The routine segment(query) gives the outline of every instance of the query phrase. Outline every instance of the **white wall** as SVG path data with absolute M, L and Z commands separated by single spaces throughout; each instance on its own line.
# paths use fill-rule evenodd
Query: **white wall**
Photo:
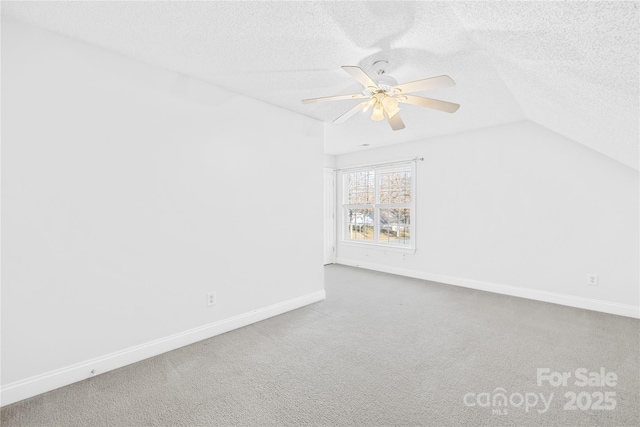
M 336 156 L 334 155 L 325 154 L 324 157 L 324 167 L 327 168 L 331 169 L 335 169 L 336 165 Z
M 45 379 L 60 368 L 68 380 L 87 376 L 89 371 L 70 374 L 81 363 L 197 328 L 199 338 L 219 332 L 226 318 L 238 323 L 256 320 L 255 309 L 263 317 L 323 298 L 323 152 L 322 123 L 128 58 L 3 18 L 2 27 L 2 369 L 3 403 L 62 384 L 62 380 L 21 392 L 20 387 Z M 208 291 L 217 291 L 217 307 L 205 306 Z M 215 323 L 218 328 L 209 332 L 198 329 Z M 233 317 L 249 313 L 244 321 Z M 99 370 L 115 366 L 105 362 Z
M 486 129 L 337 156 L 337 168 L 419 156 L 426 159 L 417 165 L 417 250 L 415 255 L 406 255 L 338 244 L 338 262 L 498 292 L 638 317 L 639 285 L 638 172 L 613 160 L 531 122 L 526 121 Z M 587 273 L 599 274 L 599 286 L 586 286 Z

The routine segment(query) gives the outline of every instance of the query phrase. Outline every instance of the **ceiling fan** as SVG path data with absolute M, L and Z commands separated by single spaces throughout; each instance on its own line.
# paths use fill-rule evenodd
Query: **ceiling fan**
M 302 100 L 303 105 L 319 102 L 356 99 L 366 99 L 333 121 L 335 123 L 342 123 L 359 112 L 363 112 L 372 109 L 371 120 L 382 121 L 385 117 L 394 131 L 404 129 L 405 126 L 398 113 L 400 110 L 399 103 L 405 103 L 434 109 L 450 113 L 456 112 L 461 105 L 445 101 L 417 96 L 409 93 L 454 86 L 455 82 L 449 76 L 445 75 L 418 80 L 402 84 L 398 84 L 394 78 L 385 74 L 385 66 L 388 65 L 387 61 L 378 61 L 373 64 L 378 75 L 378 79 L 374 80 L 358 66 L 342 66 L 341 68 L 363 85 L 364 89 L 362 93 L 306 99 Z

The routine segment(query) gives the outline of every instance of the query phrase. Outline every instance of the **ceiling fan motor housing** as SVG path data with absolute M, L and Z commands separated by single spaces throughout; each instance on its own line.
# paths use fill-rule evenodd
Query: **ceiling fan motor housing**
M 379 79 L 375 80 L 375 81 L 379 88 L 386 92 L 388 92 L 394 87 L 398 85 L 398 83 L 396 79 L 388 75 L 384 75 Z

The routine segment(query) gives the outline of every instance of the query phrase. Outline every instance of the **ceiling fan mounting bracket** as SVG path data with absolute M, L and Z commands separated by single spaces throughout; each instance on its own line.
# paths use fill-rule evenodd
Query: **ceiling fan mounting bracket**
M 385 75 L 389 66 L 389 62 L 386 60 L 376 60 L 372 65 L 372 70 L 379 76 Z
M 387 73 L 389 66 L 389 60 L 378 60 L 373 63 L 371 68 L 375 75 L 374 80 L 380 90 L 384 92 L 390 92 L 391 88 L 398 85 L 398 81 Z

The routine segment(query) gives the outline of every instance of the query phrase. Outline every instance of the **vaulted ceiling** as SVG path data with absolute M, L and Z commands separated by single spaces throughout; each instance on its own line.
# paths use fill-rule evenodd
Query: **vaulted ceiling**
M 333 155 L 361 149 L 364 142 L 376 147 L 528 119 L 637 169 L 639 133 L 639 19 L 637 2 L 223 2 L 2 2 L 3 15 L 70 36 L 237 92 L 325 122 L 325 150 Z M 388 73 L 401 83 L 447 73 L 458 85 L 419 94 L 462 104 L 455 115 L 408 105 L 400 111 L 407 128 L 394 133 L 385 122 L 372 122 L 364 113 L 340 125 L 330 122 L 359 102 L 355 100 L 306 105 L 299 102 L 304 98 L 353 93 L 363 89 L 339 66 L 358 65 L 370 72 L 373 61 L 389 60 Z

